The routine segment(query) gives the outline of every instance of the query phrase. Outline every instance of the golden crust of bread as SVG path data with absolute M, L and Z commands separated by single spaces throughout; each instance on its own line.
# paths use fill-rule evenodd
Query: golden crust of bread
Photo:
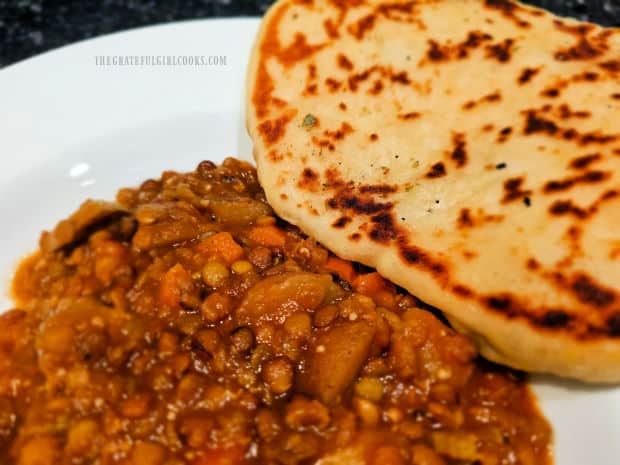
M 256 40 L 247 76 L 247 124 L 262 185 L 274 210 L 341 256 L 375 267 L 385 276 L 446 313 L 455 328 L 470 335 L 487 358 L 527 371 L 545 372 L 592 382 L 620 382 L 620 101 L 620 31 L 565 19 L 507 0 L 429 0 L 425 1 L 331 0 L 280 0 L 268 11 Z

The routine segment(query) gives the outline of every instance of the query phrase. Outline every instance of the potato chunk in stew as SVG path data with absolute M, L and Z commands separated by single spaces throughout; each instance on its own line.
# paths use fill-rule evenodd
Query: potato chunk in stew
M 303 272 L 291 272 L 268 277 L 259 282 L 251 288 L 235 313 L 235 317 L 240 324 L 255 325 L 266 320 L 282 323 L 293 313 L 299 310 L 306 311 L 315 310 L 324 300 L 329 286 L 332 281 L 330 276 Z
M 351 386 L 367 357 L 375 334 L 375 328 L 370 323 L 363 321 L 346 321 L 330 328 L 318 337 L 315 346 L 310 348 L 306 363 L 306 369 L 300 385 L 303 389 L 312 394 L 327 404 L 331 404 L 340 398 L 347 388 Z
M 131 465 L 465 465 L 544 465 L 550 463 L 551 432 L 520 374 L 477 360 L 474 345 L 375 272 L 334 256 L 294 227 L 274 217 L 251 165 L 229 158 L 220 166 L 204 161 L 191 173 L 166 172 L 159 178 L 119 192 L 116 203 L 90 201 L 50 233 L 43 233 L 40 250 L 22 264 L 13 284 L 18 308 L 0 316 L 0 463 L 8 465 Z

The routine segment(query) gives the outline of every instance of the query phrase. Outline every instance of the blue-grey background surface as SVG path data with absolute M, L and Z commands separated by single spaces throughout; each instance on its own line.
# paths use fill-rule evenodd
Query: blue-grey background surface
M 262 15 L 273 1 L 267 0 L 80 0 L 69 1 L 49 0 L 0 0 L 0 67 L 4 66 L 54 48 L 74 42 L 112 32 L 142 26 L 186 19 Z M 620 26 L 620 0 L 531 0 L 525 2 L 545 8 L 561 15 L 570 16 L 611 26 Z

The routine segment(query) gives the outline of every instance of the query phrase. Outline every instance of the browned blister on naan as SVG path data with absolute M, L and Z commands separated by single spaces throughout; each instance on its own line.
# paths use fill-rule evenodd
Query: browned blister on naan
M 421 0 L 417 1 L 341 0 L 280 0 L 269 10 L 258 35 L 248 73 L 247 120 L 261 181 L 274 210 L 343 257 L 376 267 L 383 275 L 445 312 L 456 328 L 470 335 L 487 358 L 529 371 L 548 372 L 589 381 L 620 382 L 620 31 L 565 19 L 507 0 Z

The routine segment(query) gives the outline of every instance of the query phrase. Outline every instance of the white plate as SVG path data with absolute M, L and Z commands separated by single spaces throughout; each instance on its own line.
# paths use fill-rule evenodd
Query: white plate
M 2 222 L 0 240 L 0 280 L 7 290 L 17 261 L 34 249 L 40 232 L 71 212 L 87 197 L 111 198 L 119 187 L 134 185 L 167 169 L 191 170 L 203 159 L 220 161 L 226 156 L 250 157 L 251 149 L 243 123 L 243 103 L 245 66 L 258 24 L 258 19 L 227 20 L 186 22 L 124 32 L 66 47 L 0 70 L 0 217 Z M 620 388 L 595 388 L 548 379 L 536 379 L 535 386 L 545 413 L 555 429 L 556 465 L 618 465 L 620 461 Z M 97 67 L 94 57 L 103 55 L 179 55 L 226 56 L 227 66 L 195 67 Z M 10 308 L 7 292 L 0 297 L 0 308 Z

